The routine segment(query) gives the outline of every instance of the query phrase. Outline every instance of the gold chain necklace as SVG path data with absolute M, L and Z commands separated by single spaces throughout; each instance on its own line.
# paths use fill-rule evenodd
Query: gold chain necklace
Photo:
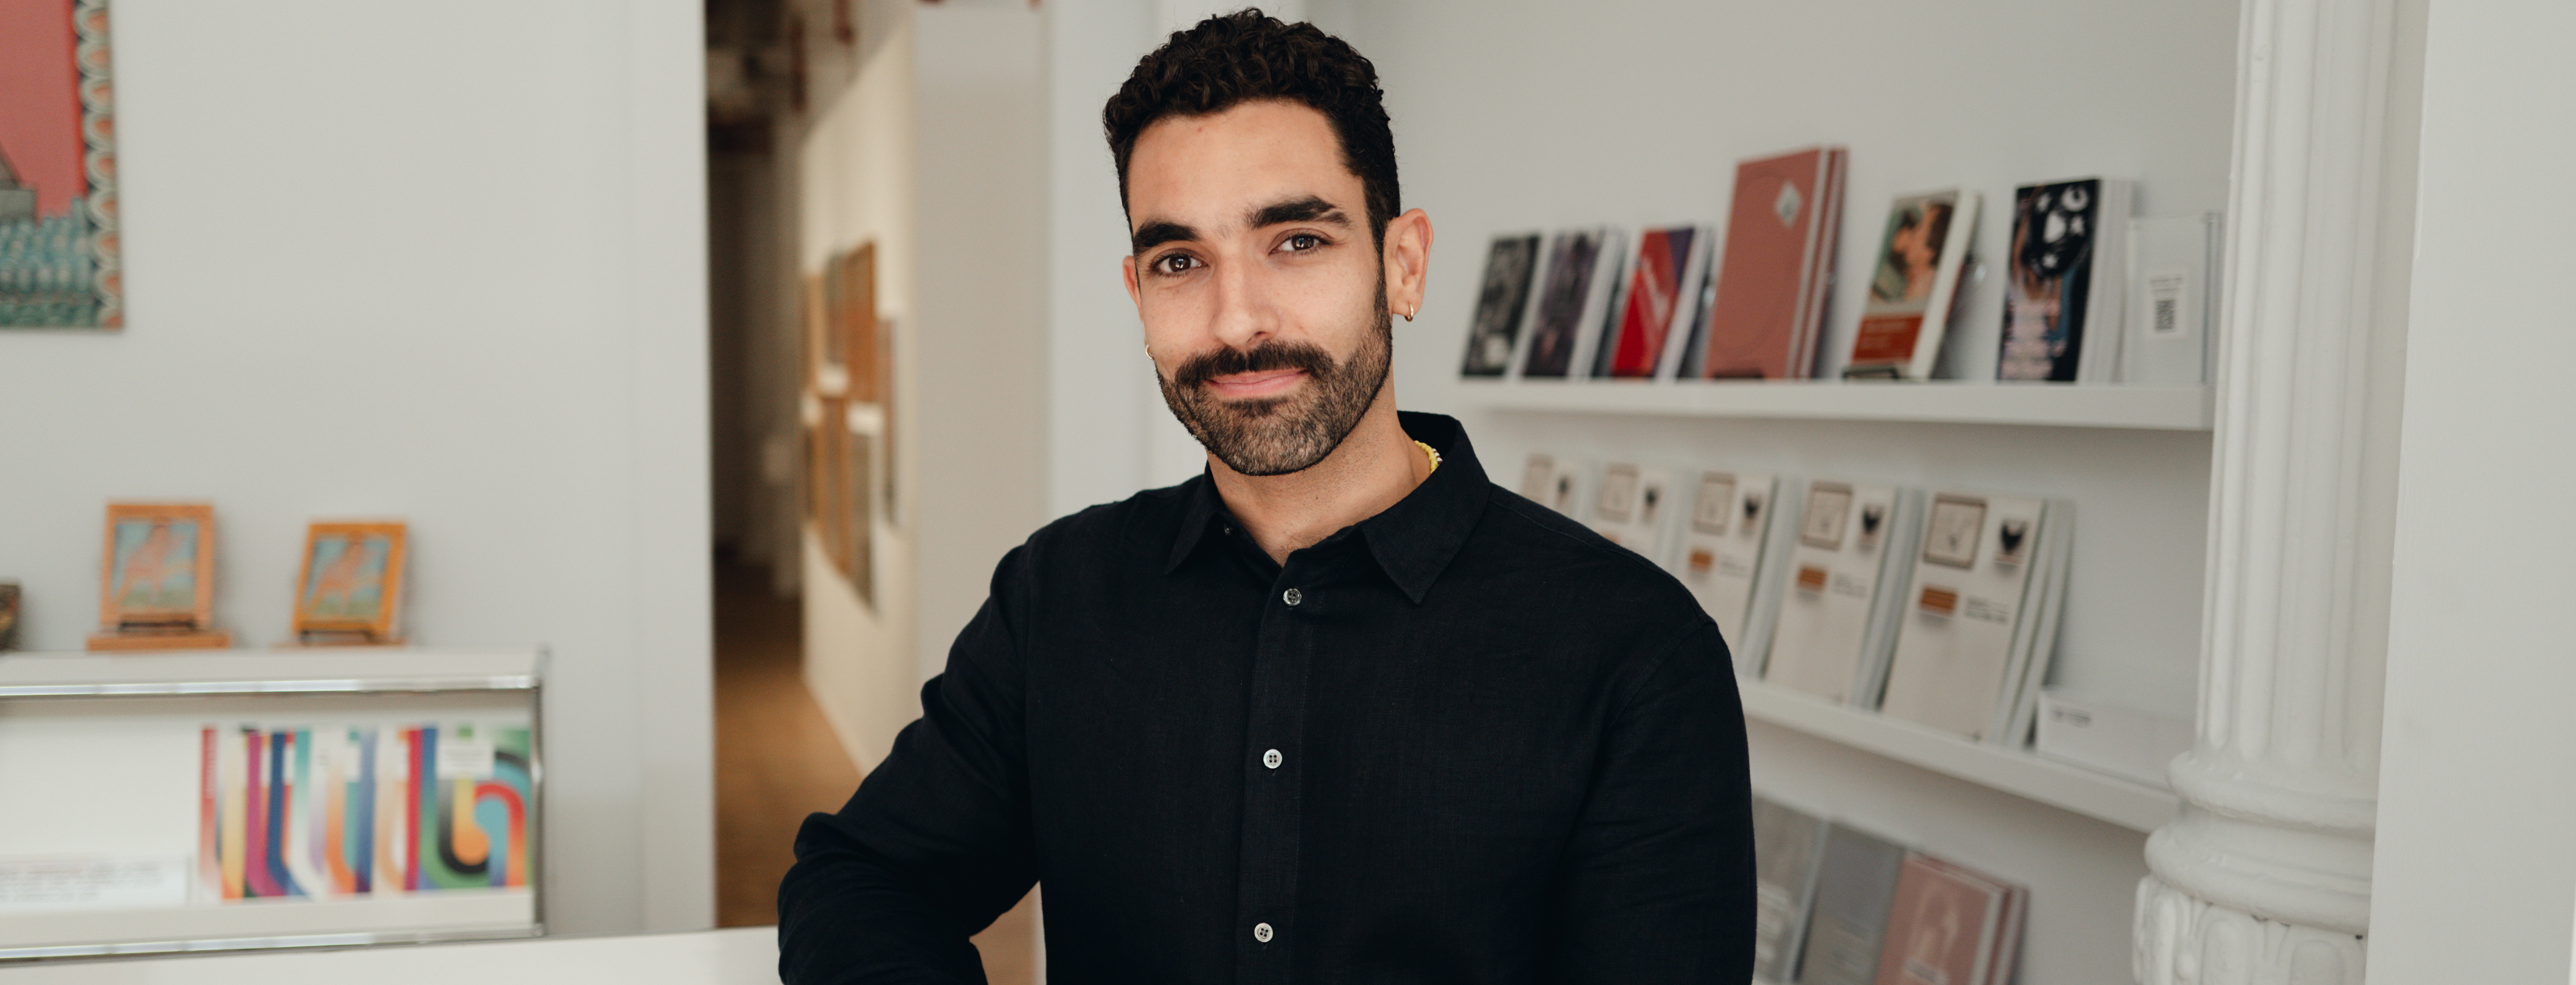
M 1435 472 L 1442 462 L 1442 458 L 1439 452 L 1426 443 L 1416 440 L 1412 442 L 1423 451 L 1429 459 L 1431 467 L 1431 472 Z

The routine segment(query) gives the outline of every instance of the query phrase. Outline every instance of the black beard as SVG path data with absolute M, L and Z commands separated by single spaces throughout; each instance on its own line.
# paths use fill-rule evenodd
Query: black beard
M 1157 374 L 1161 391 L 1172 413 L 1208 451 L 1233 470 L 1246 476 L 1273 476 L 1303 471 L 1328 456 L 1360 422 L 1385 382 L 1391 363 L 1392 319 L 1381 300 L 1374 327 L 1347 362 L 1338 362 L 1321 348 L 1310 343 L 1266 342 L 1248 351 L 1224 348 L 1192 358 L 1167 378 Z M 1215 397 L 1206 384 L 1216 376 L 1289 368 L 1307 373 L 1307 385 L 1297 394 L 1259 400 L 1227 401 Z

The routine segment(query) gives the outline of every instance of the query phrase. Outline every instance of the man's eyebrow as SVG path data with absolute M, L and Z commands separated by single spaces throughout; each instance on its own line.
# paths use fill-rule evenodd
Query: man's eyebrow
M 1167 221 L 1149 221 L 1131 234 L 1131 251 L 1139 255 L 1156 246 L 1169 242 L 1196 239 L 1199 234 L 1189 226 Z
M 1337 206 L 1317 196 L 1310 195 L 1302 198 L 1273 204 L 1252 210 L 1247 217 L 1248 228 L 1257 229 L 1280 224 L 1318 221 L 1345 227 L 1351 226 L 1350 220 Z

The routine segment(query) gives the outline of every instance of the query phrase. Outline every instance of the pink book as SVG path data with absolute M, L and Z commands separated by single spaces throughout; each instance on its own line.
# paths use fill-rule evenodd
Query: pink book
M 1796 379 L 1810 377 L 1838 228 L 1845 149 L 1823 145 L 1783 155 L 1740 162 L 1707 332 L 1706 355 L 1698 375 L 1713 378 Z
M 1997 880 L 1919 852 L 1910 852 L 1901 867 L 1875 985 L 1985 985 L 1995 968 L 2011 887 Z

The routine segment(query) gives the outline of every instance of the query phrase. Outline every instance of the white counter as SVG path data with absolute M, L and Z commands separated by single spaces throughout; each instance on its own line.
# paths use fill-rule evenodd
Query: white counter
M 570 937 L 494 942 L 386 946 L 326 951 L 267 952 L 189 957 L 118 959 L 0 967 L 0 985 L 300 985 L 304 983 L 368 982 L 372 985 L 444 985 L 467 981 L 482 985 L 553 985 L 565 982 L 617 982 L 623 985 L 751 985 L 777 982 L 776 928 L 766 926 L 695 932 L 607 937 Z

